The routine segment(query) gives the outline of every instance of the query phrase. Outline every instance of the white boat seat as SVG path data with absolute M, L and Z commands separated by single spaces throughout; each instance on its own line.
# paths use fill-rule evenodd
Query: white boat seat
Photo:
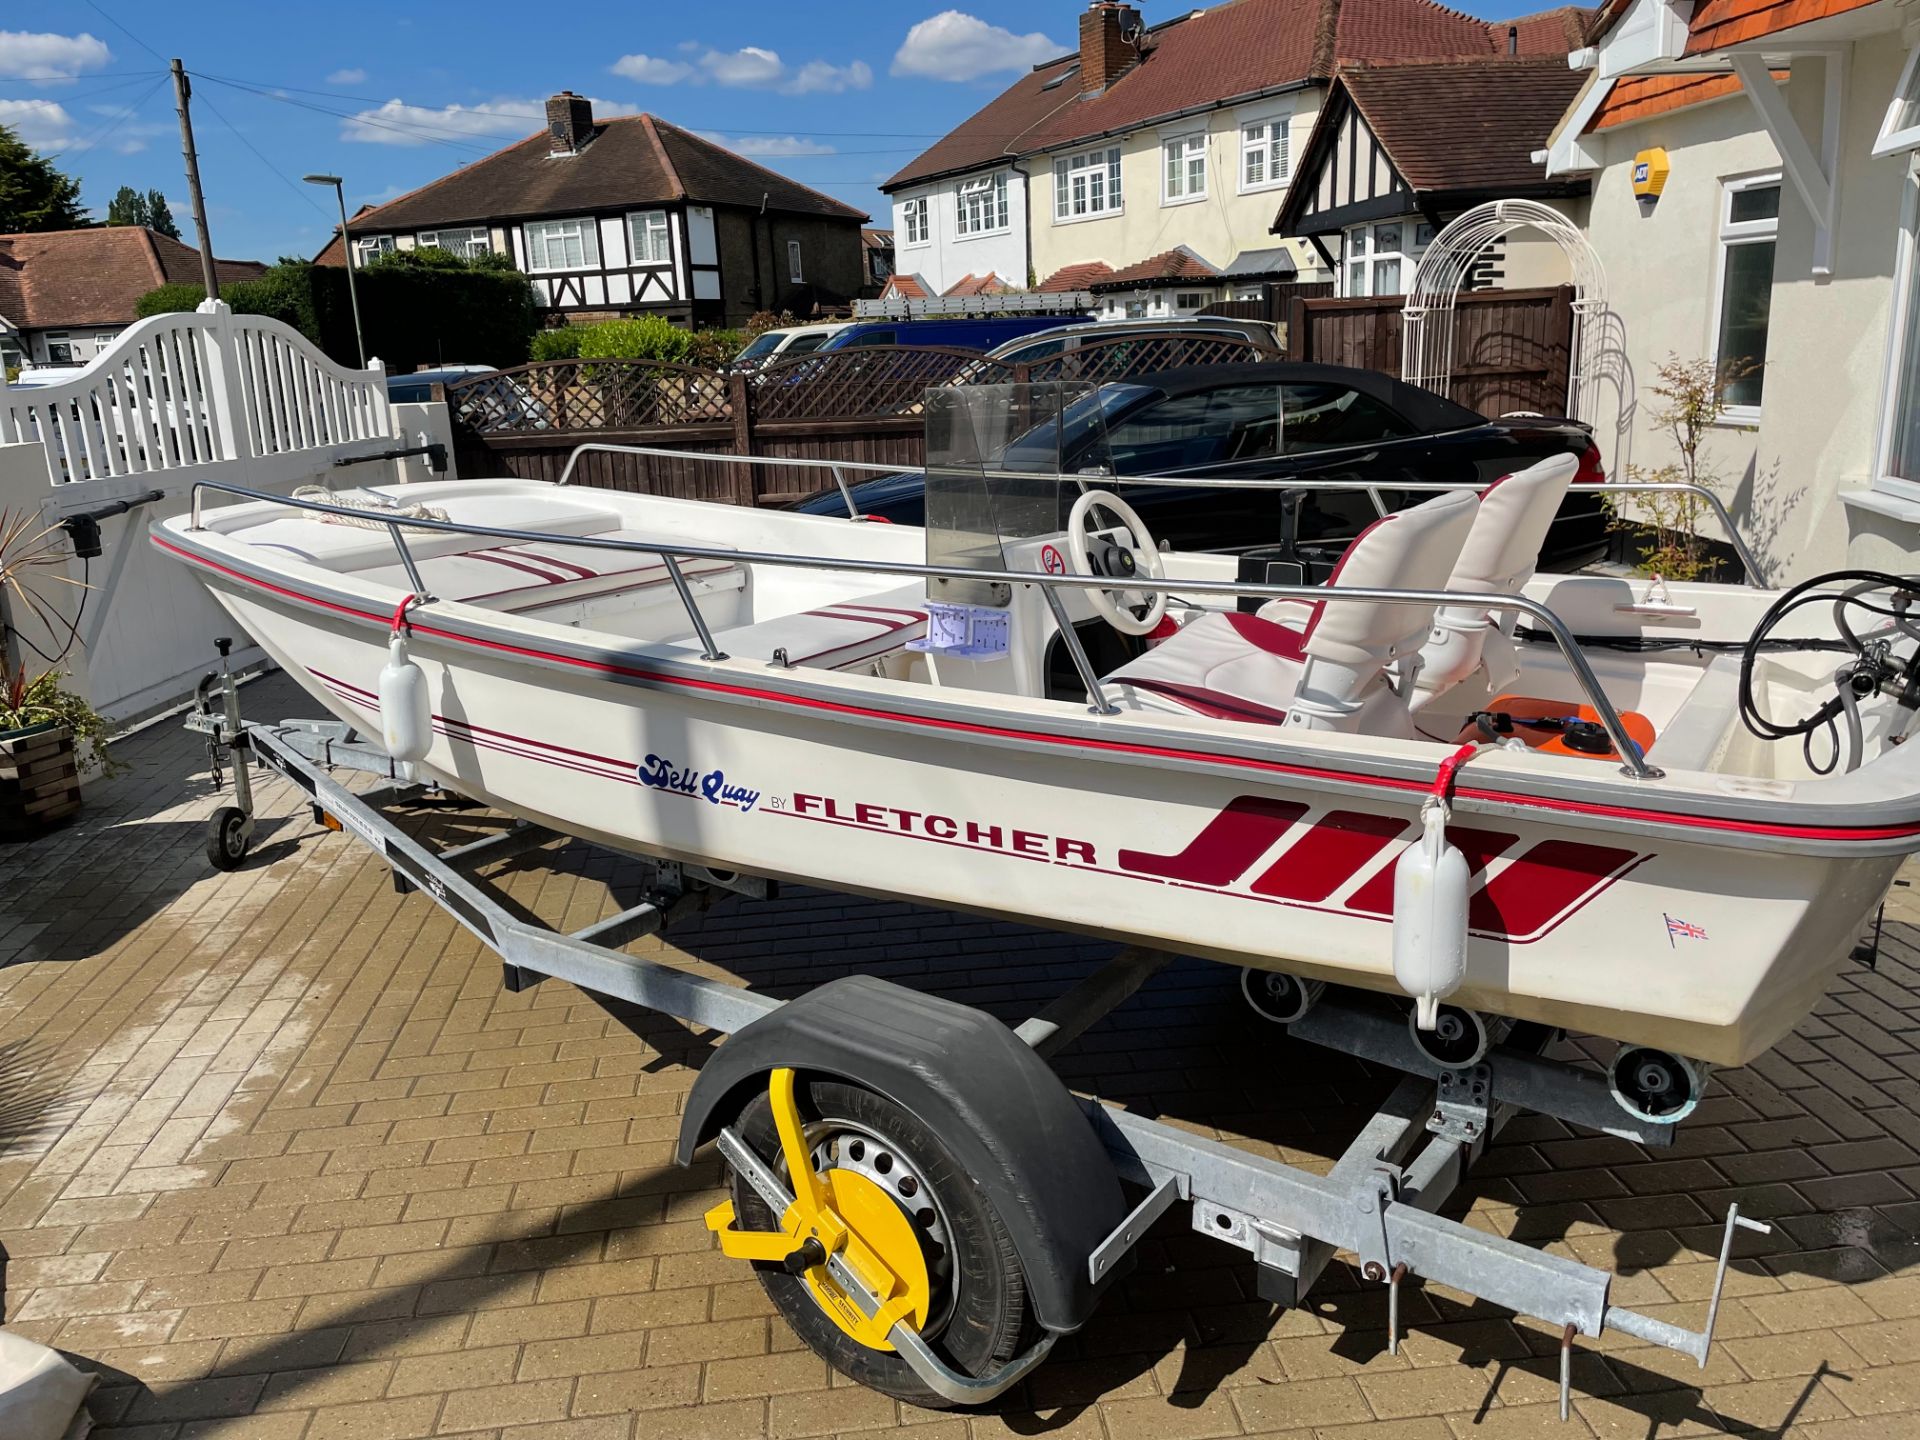
M 1388 665 L 1413 652 L 1429 633 L 1435 606 L 1365 601 L 1339 603 L 1289 601 L 1270 607 L 1261 615 L 1214 612 L 1189 622 L 1177 634 L 1109 675 L 1115 701 L 1130 708 L 1362 733 L 1410 736 L 1413 730 L 1406 703 L 1387 683 Z M 1354 540 L 1329 578 L 1328 588 L 1439 589 L 1459 558 L 1479 503 L 1471 493 L 1453 492 L 1377 521 Z
M 1537 571 L 1541 549 L 1579 467 L 1575 456 L 1559 454 L 1501 478 L 1480 494 L 1480 505 L 1465 544 L 1444 588 L 1452 592 L 1513 595 Z M 1422 648 L 1411 703 L 1415 710 L 1473 676 L 1481 699 L 1503 692 L 1518 678 L 1521 667 L 1511 639 L 1516 617 L 1510 612 L 1495 614 L 1481 607 L 1443 606 L 1435 614 L 1429 639 Z
M 337 572 L 354 572 L 396 563 L 395 546 L 388 530 L 326 521 L 311 512 L 253 522 L 250 517 L 223 522 L 217 510 L 208 515 L 208 525 L 246 543 L 267 547 Z M 585 536 L 617 531 L 621 517 L 611 510 L 539 496 L 482 495 L 469 498 L 436 497 L 431 506 L 457 523 Z M 408 548 L 417 559 L 466 552 L 487 541 L 451 532 L 411 530 L 405 532 Z M 391 486 L 363 492 L 406 501 L 405 486 Z M 352 504 L 355 492 L 341 492 L 341 503 Z
M 903 648 L 910 641 L 922 638 L 926 630 L 924 583 L 919 583 L 821 605 L 813 609 L 715 632 L 715 645 L 730 657 L 772 662 L 776 650 L 785 650 L 788 664 L 795 667 L 840 670 L 859 667 Z
M 528 542 L 469 549 L 463 553 L 433 556 L 417 561 L 422 579 L 433 596 L 511 613 L 607 595 L 659 589 L 671 592 L 671 578 L 663 558 L 649 553 Z M 702 589 L 744 587 L 745 570 L 725 559 L 688 557 L 679 561 L 682 573 L 688 580 L 702 580 Z M 358 578 L 407 591 L 412 584 L 402 564 L 396 562 L 357 571 Z M 637 531 L 613 530 L 598 538 L 644 541 L 647 537 Z

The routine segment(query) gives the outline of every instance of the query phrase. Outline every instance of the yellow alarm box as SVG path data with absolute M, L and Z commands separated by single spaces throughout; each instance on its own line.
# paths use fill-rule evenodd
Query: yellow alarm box
M 1638 152 L 1633 161 L 1633 191 L 1637 197 L 1655 198 L 1661 194 L 1670 173 L 1670 163 L 1666 150 L 1656 147 Z

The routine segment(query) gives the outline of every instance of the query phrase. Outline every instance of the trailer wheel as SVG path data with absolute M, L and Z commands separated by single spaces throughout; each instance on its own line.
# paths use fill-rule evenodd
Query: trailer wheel
M 235 871 L 244 861 L 250 839 L 246 814 L 235 806 L 225 806 L 215 812 L 208 824 L 205 850 L 210 863 L 221 871 Z
M 937 1135 L 905 1109 L 871 1091 L 838 1080 L 816 1079 L 795 1086 L 807 1146 L 817 1172 L 849 1171 L 880 1188 L 911 1224 L 929 1281 L 927 1313 L 919 1333 L 952 1365 L 966 1374 L 983 1375 L 1016 1355 L 1035 1330 L 1025 1279 L 1008 1233 L 983 1192 L 957 1163 Z M 924 1408 L 947 1408 L 954 1404 L 931 1391 L 896 1351 L 875 1349 L 855 1339 L 819 1302 L 805 1276 L 792 1274 L 779 1263 L 755 1263 L 767 1296 L 809 1347 L 842 1373 L 865 1386 Z M 769 1097 L 764 1089 L 742 1110 L 737 1133 L 790 1184 Z M 731 1181 L 734 1207 L 743 1230 L 777 1230 L 780 1225 L 754 1189 L 737 1175 Z

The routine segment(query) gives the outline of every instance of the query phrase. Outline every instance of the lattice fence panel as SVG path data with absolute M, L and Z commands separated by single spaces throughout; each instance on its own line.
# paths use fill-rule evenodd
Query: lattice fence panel
M 1278 352 L 1239 336 L 1166 334 L 1096 340 L 1027 366 L 1028 378 L 1036 381 L 1059 380 L 1112 381 L 1182 367 L 1230 363 L 1250 363 L 1281 358 Z
M 1013 368 L 970 351 L 928 347 L 873 347 L 813 354 L 766 368 L 752 378 L 755 414 L 758 420 L 863 419 L 923 414 L 926 391 L 953 383 L 1005 383 L 1015 378 Z
M 643 360 L 572 359 L 535 363 L 450 384 L 446 389 L 450 409 L 463 424 L 480 435 L 559 430 L 624 430 L 728 421 L 731 417 L 726 380 L 715 373 L 686 366 Z

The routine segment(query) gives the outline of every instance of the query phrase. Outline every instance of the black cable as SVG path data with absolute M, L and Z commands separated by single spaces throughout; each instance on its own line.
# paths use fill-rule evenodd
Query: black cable
M 1898 619 L 1892 610 L 1871 604 L 1858 590 L 1861 584 L 1898 593 L 1920 593 L 1920 578 L 1896 576 L 1882 571 L 1850 570 L 1818 575 L 1787 590 L 1771 605 L 1742 650 L 1738 700 L 1741 719 L 1750 733 L 1767 740 L 1801 737 L 1808 764 L 1820 774 L 1828 773 L 1839 758 L 1840 744 L 1835 720 L 1846 702 L 1837 696 L 1821 705 L 1811 716 L 1782 726 L 1761 713 L 1752 687 L 1755 664 L 1770 631 L 1795 611 L 1809 604 L 1832 603 L 1838 612 L 1849 604 Z M 1824 725 L 1833 729 L 1834 758 L 1825 772 L 1812 765 L 1811 735 Z M 1857 640 L 1845 647 L 1860 657 L 1862 664 L 1883 672 L 1888 662 L 1869 657 Z M 1851 582 L 1852 589 L 1837 596 L 1812 593 L 1828 585 Z M 1912 665 L 1893 662 L 1903 677 L 1910 675 Z M 1850 677 L 1842 674 L 1838 683 L 1850 683 Z M 1842 625 L 1843 632 L 1851 637 L 1851 631 Z

